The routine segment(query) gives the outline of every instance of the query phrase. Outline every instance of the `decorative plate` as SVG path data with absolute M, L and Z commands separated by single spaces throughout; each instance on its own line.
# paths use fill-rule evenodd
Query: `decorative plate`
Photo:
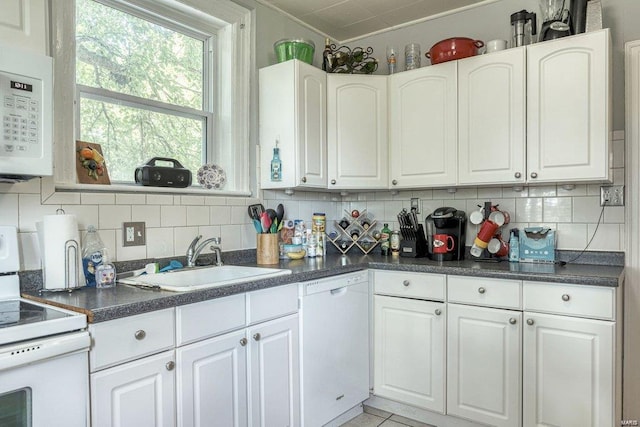
M 222 189 L 226 182 L 226 175 L 224 171 L 220 166 L 213 164 L 206 164 L 199 168 L 197 173 L 197 177 L 199 184 L 208 189 Z

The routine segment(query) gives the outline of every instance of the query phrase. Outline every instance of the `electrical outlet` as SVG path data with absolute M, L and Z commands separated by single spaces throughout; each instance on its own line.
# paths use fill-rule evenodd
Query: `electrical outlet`
M 145 222 L 123 222 L 123 246 L 142 246 L 146 244 Z
M 600 206 L 624 206 L 624 185 L 615 185 L 613 186 L 601 186 L 601 195 Z

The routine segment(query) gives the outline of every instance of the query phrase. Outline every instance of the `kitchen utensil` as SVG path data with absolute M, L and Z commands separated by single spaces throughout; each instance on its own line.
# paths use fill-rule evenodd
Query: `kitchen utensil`
M 248 213 L 251 219 L 256 220 L 260 220 L 261 215 L 264 210 L 264 206 L 261 204 L 253 204 L 248 206 Z
M 584 33 L 586 28 L 586 20 L 587 4 L 587 0 L 570 0 L 570 18 L 571 28 L 572 34 L 577 34 Z
M 534 12 L 529 12 L 523 9 L 523 10 L 512 14 L 510 18 L 511 25 L 512 47 L 517 47 L 527 45 L 532 43 L 537 30 L 536 15 Z
M 540 0 L 540 6 L 542 13 L 543 21 L 538 40 L 543 41 L 555 39 L 567 36 L 571 34 L 569 22 L 569 14 L 567 9 L 565 9 L 565 0 Z
M 282 204 L 278 204 L 276 208 L 276 213 L 278 224 L 281 226 L 284 215 L 284 207 Z
M 258 219 L 254 219 L 252 220 L 254 227 L 258 233 L 262 233 L 263 230 L 262 229 L 261 221 Z
M 272 221 L 268 213 L 264 211 L 261 215 L 260 219 L 262 231 L 264 233 L 268 233 L 270 229 Z
M 453 60 L 460 59 L 477 55 L 477 50 L 485 45 L 483 41 L 460 37 L 455 37 L 453 38 L 445 39 L 433 45 L 429 51 L 424 55 L 430 59 L 432 64 L 436 64 Z

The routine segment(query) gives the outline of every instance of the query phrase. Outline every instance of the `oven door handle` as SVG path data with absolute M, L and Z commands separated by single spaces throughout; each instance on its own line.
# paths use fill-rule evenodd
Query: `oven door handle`
M 17 367 L 27 364 L 41 361 L 62 355 L 83 351 L 88 351 L 90 344 L 90 337 L 88 331 L 80 331 L 72 333 L 57 335 L 53 337 L 45 337 L 15 344 L 0 346 L 0 371 Z

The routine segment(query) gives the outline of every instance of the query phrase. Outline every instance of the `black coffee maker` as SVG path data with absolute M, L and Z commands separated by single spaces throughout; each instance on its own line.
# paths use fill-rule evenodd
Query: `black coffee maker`
M 464 259 L 466 239 L 466 215 L 464 211 L 458 210 L 452 207 L 442 207 L 437 209 L 426 218 L 427 250 L 427 255 L 430 259 L 439 261 L 462 260 Z

